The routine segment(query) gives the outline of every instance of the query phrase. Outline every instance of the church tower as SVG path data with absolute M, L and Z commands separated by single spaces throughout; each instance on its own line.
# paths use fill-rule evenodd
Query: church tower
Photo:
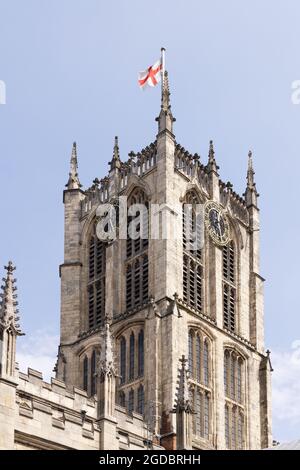
M 232 185 L 221 181 L 213 141 L 209 143 L 208 160 L 204 162 L 197 154 L 192 155 L 176 141 L 173 126 L 175 120 L 171 110 L 168 74 L 164 71 L 157 137 L 151 144 L 137 153 L 131 152 L 126 162 L 121 160 L 118 138 L 115 139 L 108 177 L 94 180 L 91 188 L 83 189 L 79 181 L 76 143 L 72 149 L 69 179 L 64 192 L 65 224 L 64 263 L 60 266 L 61 288 L 61 333 L 57 367 L 57 378 L 63 380 L 69 388 L 74 385 L 86 390 L 89 396 L 101 396 L 126 409 L 129 415 L 136 413 L 143 416 L 148 427 L 152 441 L 168 449 L 187 447 L 197 449 L 256 449 L 271 446 L 270 360 L 264 348 L 263 299 L 263 279 L 259 272 L 259 220 L 258 195 L 254 181 L 253 158 L 250 151 L 246 191 L 243 197 L 234 192 Z M 99 381 L 99 362 L 103 361 L 108 339 L 108 320 L 110 325 L 109 347 L 117 361 L 111 377 Z M 97 229 L 99 222 L 106 220 L 106 228 L 111 225 L 110 209 L 112 205 L 117 222 L 115 239 L 99 239 Z M 110 404 L 102 405 L 102 418 L 110 430 L 114 419 Z M 202 232 L 201 245 L 191 249 L 191 233 Z M 134 228 L 135 237 L 128 236 L 130 226 Z M 112 391 L 111 383 L 115 384 L 116 391 Z M 178 386 L 178 369 L 181 377 Z M 124 227 L 124 212 L 127 218 Z

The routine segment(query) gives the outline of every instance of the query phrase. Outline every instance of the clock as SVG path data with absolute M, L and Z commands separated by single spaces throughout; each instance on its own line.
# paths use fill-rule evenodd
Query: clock
M 217 203 L 213 201 L 207 201 L 204 208 L 205 225 L 208 232 L 213 241 L 218 245 L 223 246 L 227 245 L 230 240 L 230 232 L 228 219 L 222 207 Z

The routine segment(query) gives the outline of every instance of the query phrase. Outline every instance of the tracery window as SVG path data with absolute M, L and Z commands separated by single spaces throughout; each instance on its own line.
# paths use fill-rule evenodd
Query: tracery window
M 140 377 L 144 375 L 144 331 L 143 329 L 139 332 L 138 339 L 138 376 Z
M 119 394 L 119 405 L 125 408 L 126 404 L 125 395 L 124 391 L 120 391 Z
M 212 364 L 211 341 L 201 330 L 195 329 L 190 329 L 189 334 L 189 364 L 190 386 L 192 405 L 194 411 L 193 418 L 193 434 L 198 438 L 203 438 L 209 441 L 211 434 L 211 409 L 212 405 L 211 401 L 212 393 L 211 364 Z
M 105 286 L 106 264 L 106 244 L 99 240 L 96 234 L 96 225 L 94 225 L 89 242 L 88 265 L 88 281 L 87 285 L 88 297 L 88 327 L 93 328 L 102 324 L 103 324 L 105 311 Z
M 96 348 L 92 350 L 87 352 L 84 356 L 82 363 L 82 385 L 83 389 L 87 392 L 88 396 L 94 396 L 97 391 L 97 383 L 96 370 L 97 360 L 99 352 Z
M 244 359 L 232 349 L 225 349 L 224 354 L 224 378 L 225 402 L 225 435 L 226 447 L 229 449 L 244 449 L 245 417 L 245 399 L 243 387 L 245 363 Z
M 126 278 L 126 309 L 128 310 L 136 308 L 144 303 L 148 301 L 149 282 L 148 281 L 148 228 L 149 224 L 148 217 L 148 202 L 145 194 L 141 189 L 137 188 L 132 194 L 128 202 L 129 208 L 127 232 L 127 243 Z M 129 215 L 133 205 L 137 205 L 135 214 Z
M 96 391 L 96 351 L 94 350 L 91 357 L 91 394 L 92 396 L 95 395 Z
M 120 341 L 120 367 L 121 379 L 121 383 L 125 383 L 126 379 L 126 339 L 122 336 L 121 340 Z
M 88 360 L 87 356 L 85 356 L 83 362 L 83 389 L 86 391 L 88 391 Z
M 131 327 L 118 338 L 119 364 L 120 376 L 120 381 L 118 385 L 118 390 L 119 404 L 122 406 L 126 406 L 128 413 L 135 411 L 141 414 L 144 414 L 144 329 L 139 325 Z
M 137 412 L 143 415 L 144 413 L 144 389 L 143 385 L 140 385 L 138 389 L 138 399 L 137 408 Z
M 196 195 L 192 190 L 186 196 L 183 206 L 183 300 L 192 307 L 201 313 L 203 310 L 203 257 L 202 249 L 200 249 L 201 235 L 201 220 L 197 214 L 197 205 L 199 201 Z M 198 241 L 196 244 L 196 236 Z
M 128 413 L 131 414 L 132 414 L 132 413 L 134 409 L 134 391 L 132 388 L 129 392 L 128 403 Z
M 133 331 L 130 336 L 130 342 L 129 361 L 129 379 L 132 380 L 134 379 L 135 371 L 134 362 L 135 364 L 135 337 Z

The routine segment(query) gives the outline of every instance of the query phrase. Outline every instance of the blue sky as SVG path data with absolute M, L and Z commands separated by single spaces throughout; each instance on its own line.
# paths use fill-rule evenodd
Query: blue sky
M 298 214 L 300 154 L 300 105 L 291 104 L 292 82 L 300 79 L 299 28 L 300 4 L 296 0 L 276 1 L 246 1 L 154 0 L 149 3 L 133 0 L 122 1 L 80 0 L 30 0 L 0 0 L 0 79 L 6 83 L 6 105 L 0 105 L 0 187 L 1 201 L 0 266 L 10 258 L 16 263 L 22 324 L 28 336 L 19 340 L 20 362 L 49 370 L 55 356 L 59 321 L 59 287 L 58 267 L 63 259 L 63 215 L 62 194 L 67 178 L 72 141 L 76 140 L 78 145 L 80 179 L 85 186 L 95 178 L 105 176 L 112 153 L 114 135 L 118 135 L 121 155 L 124 160 L 130 150 L 138 150 L 154 140 L 157 130 L 155 119 L 159 109 L 159 89 L 143 94 L 137 86 L 137 72 L 158 59 L 161 45 L 166 47 L 173 113 L 177 119 L 175 128 L 176 140 L 206 160 L 209 140 L 213 138 L 222 180 L 231 180 L 237 192 L 244 192 L 248 149 L 253 151 L 260 202 L 262 226 L 261 238 L 262 246 L 261 274 L 267 278 L 265 293 L 266 346 L 273 351 L 274 375 L 274 437 L 280 441 L 300 437 L 300 372 L 299 257 L 298 247 L 300 224 Z

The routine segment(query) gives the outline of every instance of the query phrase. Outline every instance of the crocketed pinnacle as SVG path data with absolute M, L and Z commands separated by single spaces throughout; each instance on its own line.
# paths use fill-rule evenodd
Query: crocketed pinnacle
M 192 412 L 192 408 L 188 384 L 188 374 L 186 366 L 187 360 L 184 355 L 178 360 L 182 363 L 179 369 L 177 393 L 176 392 L 175 405 L 173 411 L 177 413 L 183 412 L 190 413 Z
M 255 173 L 253 166 L 253 160 L 252 153 L 250 150 L 248 153 L 248 160 L 247 179 L 247 183 L 246 190 L 244 194 L 245 199 L 246 201 L 247 207 L 256 206 L 257 206 L 257 200 L 259 196 L 258 191 L 257 193 L 256 185 L 254 177 Z
M 104 329 L 102 335 L 101 349 L 98 368 L 98 372 L 102 377 L 108 375 L 116 375 L 116 370 L 114 360 L 112 341 L 108 316 L 106 316 L 105 320 Z
M 211 139 L 209 145 L 208 161 L 207 168 L 209 173 L 212 172 L 218 173 L 217 172 L 219 168 L 216 162 L 214 149 L 213 142 Z
M 159 116 L 155 119 L 158 121 L 158 129 L 159 133 L 166 130 L 172 133 L 173 131 L 173 122 L 176 121 L 172 114 L 171 110 L 170 97 L 169 80 L 167 71 L 165 71 L 162 78 L 161 99 L 161 108 Z
M 78 173 L 78 168 L 77 151 L 76 142 L 74 142 L 72 148 L 71 158 L 70 163 L 70 168 L 68 184 L 67 182 L 66 186 L 69 189 L 78 189 L 82 186 L 79 180 Z
M 17 288 L 15 285 L 16 281 L 13 277 L 13 273 L 16 269 L 11 260 L 5 268 L 7 272 L 6 276 L 3 280 L 4 284 L 1 286 L 2 292 L 0 295 L 1 299 L 0 308 L 0 326 L 3 328 L 11 328 L 12 332 L 18 335 L 22 335 L 19 323 L 19 319 L 17 305 L 18 305 L 16 292 Z
M 255 172 L 253 168 L 253 160 L 252 153 L 251 149 L 248 153 L 248 161 L 247 180 L 247 186 L 249 189 L 253 189 L 255 188 L 255 184 L 254 179 Z
M 113 170 L 117 168 L 119 169 L 121 166 L 121 162 L 119 152 L 118 138 L 116 135 L 115 138 L 113 152 L 113 157 L 111 161 L 110 162 L 110 169 Z

